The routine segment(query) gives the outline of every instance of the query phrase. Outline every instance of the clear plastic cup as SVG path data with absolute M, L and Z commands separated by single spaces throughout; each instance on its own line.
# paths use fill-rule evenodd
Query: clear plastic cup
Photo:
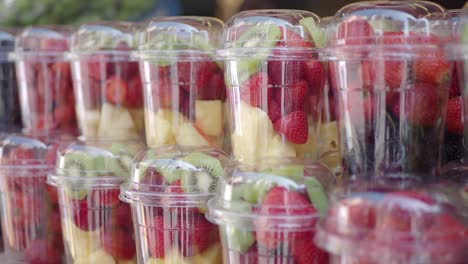
M 457 64 L 457 69 L 458 77 L 460 88 L 462 92 L 463 102 L 463 109 L 464 139 L 464 146 L 468 151 L 468 54 L 468 11 L 464 9 L 464 13 L 460 17 L 459 23 L 457 28 L 459 31 L 457 32 L 459 37 L 459 45 L 454 49 L 456 52 L 455 56 L 461 60 Z
M 318 246 L 330 254 L 330 263 L 350 263 L 383 264 L 394 263 L 417 264 L 449 263 L 456 264 L 466 263 L 468 256 L 467 223 L 466 218 L 468 210 L 460 196 L 443 185 L 419 187 L 409 184 L 404 187 L 399 183 L 395 182 L 391 184 L 383 182 L 378 183 L 358 182 L 343 186 L 332 194 L 331 205 L 327 215 L 318 225 L 315 240 Z
M 220 47 L 223 24 L 219 19 L 208 17 L 164 17 L 151 20 L 143 31 L 138 54 L 144 83 L 146 144 L 151 147 L 174 144 L 190 146 L 207 146 L 222 148 L 224 143 L 225 103 L 226 96 L 222 63 L 216 60 L 215 50 Z
M 47 174 L 53 170 L 56 153 L 59 143 L 49 143 L 23 135 L 17 135 L 11 134 L 2 139 L 0 149 L 0 184 L 2 215 L 1 216 L 4 250 L 3 258 L 9 263 L 46 264 L 44 263 L 57 264 L 63 263 L 64 251 L 57 193 L 56 189 L 46 184 Z
M 282 159 L 258 160 L 255 166 L 240 164 L 230 167 L 215 197 L 209 201 L 207 218 L 219 226 L 223 248 L 224 263 L 287 263 L 304 264 L 309 263 L 328 264 L 328 255 L 317 247 L 313 240 L 316 224 L 319 218 L 326 213 L 328 205 L 328 192 L 335 182 L 335 178 L 327 167 L 318 162 L 307 161 L 296 158 Z
M 224 31 L 224 49 L 219 51 L 220 58 L 224 59 L 227 94 L 230 110 L 230 132 L 233 158 L 250 164 L 256 160 L 267 157 L 297 157 L 318 158 L 317 139 L 322 107 L 322 97 L 326 76 L 326 66 L 321 57 L 320 48 L 324 47 L 324 33 L 320 26 L 320 20 L 314 13 L 296 10 L 254 10 L 239 13 L 229 20 Z
M 224 168 L 229 162 L 227 155 L 219 150 L 203 147 L 160 146 L 139 154 L 134 163 L 132 180 L 122 185 L 120 198 L 131 205 L 135 231 L 135 238 L 137 242 L 138 263 L 148 264 L 161 263 L 205 263 L 222 264 L 221 245 L 217 226 L 205 220 L 206 203 L 214 194 L 219 182 L 224 176 Z
M 131 57 L 131 52 L 137 48 L 139 24 L 122 22 L 104 22 L 106 23 L 84 24 L 71 36 L 71 56 L 76 98 L 77 102 L 76 109 L 81 135 L 87 139 L 111 139 L 124 140 L 141 138 L 144 133 L 144 118 L 142 85 L 138 62 Z
M 35 26 L 26 28 L 17 36 L 15 51 L 13 56 L 16 61 L 17 78 L 20 91 L 20 101 L 23 124 L 25 131 L 39 131 L 62 132 L 66 133 L 77 134 L 77 129 L 73 88 L 71 73 L 70 64 L 65 57 L 65 52 L 69 50 L 69 37 L 73 28 L 62 26 Z
M 57 187 L 60 210 L 60 220 L 62 224 L 63 236 L 66 253 L 66 263 L 117 263 L 136 263 L 136 253 L 133 226 L 129 205 L 119 201 L 120 185 L 130 177 L 130 171 L 133 158 L 142 148 L 141 144 L 135 141 L 96 141 L 87 143 L 75 142 L 61 148 L 58 153 L 56 171 L 48 176 L 48 184 Z
M 440 19 L 432 18 L 426 9 L 412 2 L 390 1 L 392 2 L 360 2 L 343 7 L 335 16 L 334 25 L 327 27 L 330 82 L 335 94 L 340 145 L 343 158 L 344 177 L 368 179 L 394 173 L 401 177 L 410 177 L 432 179 L 440 173 L 441 151 L 449 90 L 452 73 L 453 61 L 444 48 L 451 35 L 451 19 Z
M 9 53 L 14 50 L 17 31 L 9 28 L 0 28 L 0 93 L 1 97 L 0 112 L 0 131 L 5 132 L 17 132 L 21 129 L 22 123 L 21 119 L 19 101 L 15 66 L 14 62 L 9 57 Z

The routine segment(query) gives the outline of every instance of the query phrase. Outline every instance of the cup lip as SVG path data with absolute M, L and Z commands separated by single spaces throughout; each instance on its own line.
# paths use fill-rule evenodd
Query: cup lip
M 4 164 L 0 164 L 0 178 L 8 176 L 33 177 L 41 177 L 53 170 L 54 165 L 48 164 L 45 163 L 45 159 L 42 164 L 27 164 L 28 163 L 35 163 L 40 160 L 27 160 L 25 164 L 13 165 Z M 4 175 L 5 172 L 9 175 Z
M 55 172 L 53 173 L 49 173 L 47 177 L 47 184 L 57 187 L 74 187 L 74 185 L 79 185 L 80 188 L 105 187 L 117 187 L 121 185 L 124 181 L 128 179 L 128 177 L 118 176 L 107 176 L 85 177 L 87 176 L 79 177 L 73 176 L 61 175 Z
M 312 59 L 323 60 L 322 55 L 325 50 L 324 48 L 319 48 L 313 47 L 309 48 L 287 47 L 272 47 L 268 48 L 262 47 L 227 47 L 217 50 L 216 55 L 218 58 L 227 60 L 234 59 L 246 58 L 265 57 L 269 60 L 307 60 Z
M 119 61 L 123 60 L 132 61 L 134 60 L 133 55 L 132 55 L 135 50 L 93 50 L 91 51 L 69 51 L 65 53 L 66 58 L 70 60 L 76 60 L 80 61 L 85 60 L 90 60 L 103 61 L 101 60 L 110 61 Z M 109 58 L 110 57 L 101 58 L 103 57 L 95 58 L 90 57 L 95 55 L 113 56 Z
M 8 55 L 9 60 L 15 60 L 30 59 L 35 58 L 39 59 L 44 58 L 60 60 L 67 60 L 66 55 L 68 51 L 31 51 L 15 50 L 17 51 L 10 52 Z
M 191 61 L 205 61 L 209 60 L 213 61 L 218 59 L 216 56 L 216 51 L 212 50 L 198 50 L 194 49 L 172 50 L 163 50 L 150 49 L 146 50 L 138 50 L 133 52 L 131 56 L 135 59 L 146 61 L 160 61 L 164 60 Z

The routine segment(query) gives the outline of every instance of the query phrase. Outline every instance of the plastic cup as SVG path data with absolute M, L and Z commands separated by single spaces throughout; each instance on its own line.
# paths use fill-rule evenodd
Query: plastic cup
M 160 146 L 141 153 L 135 160 L 132 180 L 122 185 L 120 198 L 131 205 L 135 231 L 135 238 L 137 242 L 138 263 L 148 264 L 161 263 L 209 263 L 222 264 L 221 245 L 217 226 L 205 220 L 206 204 L 208 199 L 212 197 L 219 181 L 224 177 L 224 167 L 229 161 L 227 156 L 222 151 L 204 147 L 194 147 Z
M 20 91 L 20 102 L 24 131 L 36 131 L 59 132 L 68 133 L 76 135 L 77 131 L 75 109 L 75 104 L 71 74 L 70 64 L 65 57 L 65 52 L 69 50 L 69 38 L 72 28 L 61 26 L 39 26 L 25 28 L 17 38 L 15 52 L 13 55 L 16 61 L 17 78 Z
M 129 178 L 132 159 L 142 147 L 140 143 L 127 141 L 96 141 L 84 143 L 76 142 L 63 147 L 59 150 L 56 169 L 55 173 L 49 175 L 48 183 L 57 187 L 60 210 L 60 216 L 66 253 L 66 263 L 136 263 L 136 253 L 133 226 L 129 205 L 119 201 L 120 185 Z
M 207 146 L 222 148 L 224 143 L 225 103 L 226 97 L 222 64 L 216 60 L 215 51 L 220 45 L 223 24 L 219 19 L 208 17 L 165 17 L 151 20 L 143 31 L 138 54 L 144 83 L 146 144 L 151 147 L 175 144 L 189 146 Z
M 2 260 L 7 263 L 16 263 L 39 264 L 43 263 L 58 264 L 62 263 L 64 252 L 57 193 L 56 189 L 46 185 L 47 174 L 53 170 L 58 143 L 52 144 L 36 139 L 22 135 L 15 135 L 11 134 L 2 139 L 1 144 L 0 171 L 0 184 L 2 213 L 1 217 L 4 249 Z
M 441 151 L 448 97 L 453 65 L 450 57 L 443 47 L 450 39 L 451 25 L 450 20 L 430 18 L 427 10 L 412 2 L 367 2 L 351 4 L 341 9 L 335 16 L 334 25 L 328 27 L 330 66 L 330 85 L 334 88 L 344 173 L 344 177 L 363 179 L 369 179 L 395 173 L 400 177 L 411 177 L 431 180 L 440 173 Z
M 225 73 L 230 111 L 230 134 L 233 157 L 237 160 L 252 164 L 255 160 L 267 157 L 304 157 L 317 159 L 319 155 L 317 138 L 322 110 L 324 84 L 326 80 L 326 66 L 321 56 L 320 48 L 324 48 L 324 37 L 319 18 L 311 12 L 295 10 L 255 10 L 238 13 L 228 21 L 224 34 L 224 48 L 218 52 L 225 64 Z
M 21 119 L 19 101 L 15 66 L 14 62 L 9 57 L 9 52 L 13 51 L 14 49 L 17 32 L 14 29 L 2 28 L 0 31 L 0 85 L 1 102 L 0 107 L 0 131 L 5 132 L 18 132 L 21 128 L 22 123 Z
M 298 264 L 307 263 L 328 264 L 328 256 L 325 252 L 317 248 L 313 240 L 316 224 L 319 218 L 325 214 L 328 206 L 327 191 L 335 184 L 335 178 L 328 168 L 318 162 L 311 162 L 294 158 L 286 159 L 278 159 L 257 161 L 255 166 L 240 164 L 230 167 L 226 176 L 215 197 L 209 201 L 207 218 L 219 226 L 223 248 L 224 263 L 294 263 Z
M 466 217 L 467 208 L 457 193 L 449 190 L 443 185 L 416 187 L 412 184 L 402 187 L 401 182 L 395 184 L 354 182 L 339 189 L 333 193 L 331 205 L 327 215 L 318 225 L 315 241 L 319 247 L 327 251 L 330 255 L 330 263 L 364 263 L 372 264 L 403 263 L 412 264 L 453 263 L 466 263 L 468 248 Z
M 144 131 L 144 120 L 143 101 L 141 77 L 139 71 L 138 62 L 131 57 L 132 50 L 136 49 L 139 24 L 119 22 L 105 22 L 107 23 L 86 24 L 81 26 L 72 36 L 71 51 L 71 56 L 76 98 L 77 102 L 76 109 L 81 135 L 87 139 L 108 139 L 125 140 L 142 138 Z

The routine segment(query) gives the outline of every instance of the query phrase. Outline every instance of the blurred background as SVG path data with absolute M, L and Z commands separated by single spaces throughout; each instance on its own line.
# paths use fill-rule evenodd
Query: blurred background
M 77 24 L 102 20 L 121 20 L 142 21 L 153 16 L 175 15 L 216 16 L 224 21 L 236 13 L 244 10 L 268 8 L 299 9 L 312 11 L 323 17 L 333 15 L 340 7 L 358 1 L 340 0 L 80 0 L 0 0 L 0 23 L 5 26 L 23 26 L 33 24 Z M 438 3 L 448 9 L 456 9 L 461 8 L 466 4 L 466 0 L 436 0 L 432 2 Z

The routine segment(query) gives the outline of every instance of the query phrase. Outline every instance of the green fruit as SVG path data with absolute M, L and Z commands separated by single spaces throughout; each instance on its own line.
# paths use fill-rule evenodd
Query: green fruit
M 82 152 L 75 151 L 75 152 L 66 153 L 60 161 L 59 166 L 58 164 L 59 169 L 63 171 L 63 174 L 67 174 L 65 176 L 77 177 L 82 176 L 94 176 L 95 170 L 95 161 L 94 157 Z
M 320 28 L 312 17 L 306 17 L 308 18 L 304 18 L 299 21 L 299 24 L 305 28 L 312 38 L 315 47 L 320 48 L 324 48 L 325 46 L 326 39 L 325 38 L 325 34 L 324 30 Z
M 468 25 L 465 25 L 463 28 L 461 38 L 463 43 L 468 44 Z
M 105 170 L 106 174 L 111 173 L 115 176 L 127 177 L 130 175 L 130 171 L 126 168 L 123 167 L 121 163 L 117 157 L 106 157 L 104 158 L 105 162 Z
M 305 179 L 305 183 L 307 190 L 307 191 L 309 198 L 314 206 L 318 211 L 319 213 L 324 214 L 325 214 L 328 208 L 328 200 L 323 187 L 321 183 L 314 177 L 306 177 Z
M 195 186 L 196 192 L 207 193 L 213 193 L 216 189 L 219 179 L 224 176 L 224 171 L 223 167 L 221 163 L 218 159 L 203 153 L 197 152 L 193 152 L 188 155 L 182 158 L 181 160 L 187 163 L 196 167 L 194 171 L 194 175 L 190 177 L 185 177 L 181 179 L 183 186 Z
M 268 171 L 272 174 L 278 175 L 279 176 L 288 177 L 288 178 L 297 182 L 303 182 L 304 176 L 304 166 L 302 165 L 285 165 L 287 166 L 277 167 L 272 168 Z
M 118 156 L 121 164 L 127 171 L 131 171 L 131 169 L 133 165 L 133 160 L 134 158 L 140 150 L 140 147 L 134 144 L 127 144 L 115 143 L 111 145 L 110 150 L 113 154 Z
M 395 21 L 387 18 L 382 18 L 380 19 L 374 19 L 369 21 L 369 22 L 372 27 L 374 31 L 379 32 L 398 32 L 402 30 L 400 28 Z
M 254 204 L 258 204 L 262 202 L 266 194 L 269 190 L 278 185 L 273 181 L 268 180 L 270 179 L 261 179 L 254 182 L 256 183 L 247 184 L 243 195 L 244 200 L 250 203 Z
M 176 181 L 180 179 L 184 182 L 184 179 L 193 178 L 193 172 L 196 168 L 187 163 L 177 159 L 161 159 L 152 164 L 156 166 L 158 172 L 162 175 L 166 182 L 166 183 L 171 184 Z
M 229 224 L 221 225 L 220 232 L 221 237 L 224 241 L 224 242 L 229 248 L 241 253 L 245 252 L 255 243 L 255 239 L 251 231 L 247 230 L 242 230 L 236 227 L 239 225 L 242 225 L 242 223 L 238 223 L 236 224 Z M 251 212 L 251 205 L 247 203 L 243 202 L 230 202 L 230 209 L 233 211 L 237 211 L 241 213 L 244 212 Z

